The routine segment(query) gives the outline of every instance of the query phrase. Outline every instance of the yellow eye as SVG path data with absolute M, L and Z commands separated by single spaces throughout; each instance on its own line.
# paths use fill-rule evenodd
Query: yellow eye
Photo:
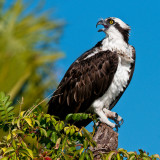
M 112 20 L 110 20 L 109 23 L 112 24 L 115 22 Z

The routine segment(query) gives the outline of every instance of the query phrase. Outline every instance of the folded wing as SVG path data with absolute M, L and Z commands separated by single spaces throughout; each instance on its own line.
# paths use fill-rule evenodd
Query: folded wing
M 113 79 L 114 73 L 116 72 L 118 64 L 118 56 L 115 51 L 114 53 L 108 50 L 106 51 L 101 51 L 97 53 L 93 56 L 88 56 L 88 58 L 84 56 L 86 53 L 85 53 L 74 62 L 70 67 L 63 78 L 48 104 L 49 104 L 48 113 L 54 115 L 55 115 L 63 119 L 65 118 L 67 114 L 80 112 L 81 113 L 86 112 L 93 102 L 95 100 L 103 95 L 107 90 L 111 83 Z M 92 51 L 88 51 L 86 52 L 90 52 Z M 92 53 L 88 53 L 87 54 L 91 54 Z

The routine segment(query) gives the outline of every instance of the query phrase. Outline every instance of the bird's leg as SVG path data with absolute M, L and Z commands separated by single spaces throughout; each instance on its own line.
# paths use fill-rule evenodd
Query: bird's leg
M 115 126 L 117 125 L 109 121 L 103 110 L 99 108 L 96 108 L 95 111 L 99 117 L 99 120 L 104 123 L 113 128 L 117 127 Z
M 103 111 L 107 117 L 113 120 L 114 120 L 117 125 L 117 127 L 119 127 L 123 124 L 123 120 L 122 117 L 121 117 L 115 112 L 113 112 L 105 108 L 104 107 Z

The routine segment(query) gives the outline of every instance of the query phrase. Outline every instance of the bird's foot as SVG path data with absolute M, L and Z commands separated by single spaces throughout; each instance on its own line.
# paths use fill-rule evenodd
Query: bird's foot
M 107 117 L 108 118 L 112 119 L 113 121 L 114 119 L 115 124 L 116 122 L 115 127 L 112 128 L 115 128 L 118 133 L 118 127 L 119 129 L 122 124 L 123 124 L 124 120 L 121 118 L 123 117 L 121 117 L 115 112 L 113 112 L 105 108 L 104 107 L 103 111 Z
M 118 123 L 120 127 L 122 125 L 124 121 L 122 117 L 121 117 L 116 113 L 114 112 L 112 113 L 115 113 L 115 118 L 112 119 L 114 120 L 117 125 Z
M 96 108 L 95 112 L 95 114 L 96 112 L 99 117 L 99 119 L 98 117 L 99 121 L 106 124 L 112 128 L 115 128 L 118 133 L 118 127 L 119 129 L 123 122 L 122 116 L 121 118 L 116 112 L 113 112 L 105 108 L 103 110 L 99 108 Z M 112 123 L 108 118 L 112 119 L 112 121 L 113 119 L 115 123 Z M 96 124 L 99 125 L 99 124 L 100 123 Z

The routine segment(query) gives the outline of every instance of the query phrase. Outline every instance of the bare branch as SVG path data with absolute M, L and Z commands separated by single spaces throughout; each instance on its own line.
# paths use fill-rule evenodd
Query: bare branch
M 113 150 L 116 150 L 118 146 L 118 133 L 116 132 L 111 128 L 105 124 L 103 123 L 101 123 L 96 132 L 93 139 L 97 144 L 97 146 L 93 148 L 94 147 L 90 147 L 90 149 L 93 153 L 94 157 L 94 160 L 98 160 L 102 159 L 100 157 L 100 153 L 104 154 L 109 152 Z

